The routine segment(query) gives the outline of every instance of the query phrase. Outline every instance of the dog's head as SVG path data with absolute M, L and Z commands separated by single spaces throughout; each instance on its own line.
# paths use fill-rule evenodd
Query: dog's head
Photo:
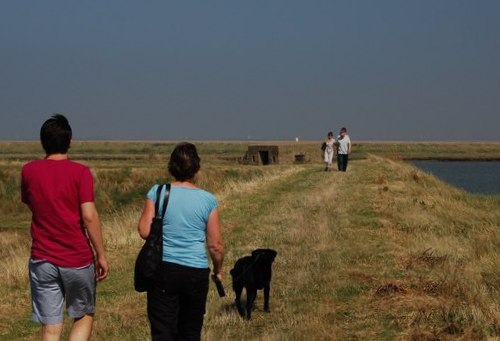
M 252 257 L 253 257 L 260 260 L 264 260 L 267 262 L 272 263 L 277 255 L 277 251 L 276 251 L 272 249 L 257 249 L 253 251 L 252 252 Z

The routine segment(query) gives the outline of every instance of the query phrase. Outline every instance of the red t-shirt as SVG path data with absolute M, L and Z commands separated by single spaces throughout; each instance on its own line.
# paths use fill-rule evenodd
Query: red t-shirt
M 31 259 L 36 260 L 46 260 L 56 265 L 64 267 L 82 267 L 93 263 L 93 252 L 83 225 L 80 207 L 82 203 L 94 201 L 93 184 L 93 179 L 89 168 L 81 164 L 68 160 L 53 160 L 46 159 L 29 162 L 22 168 L 22 201 L 28 205 L 32 212 L 31 234 L 32 238 Z

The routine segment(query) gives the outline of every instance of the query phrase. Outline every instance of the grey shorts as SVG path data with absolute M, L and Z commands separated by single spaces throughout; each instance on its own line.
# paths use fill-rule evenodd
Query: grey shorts
M 29 265 L 29 270 L 32 301 L 32 320 L 44 324 L 57 324 L 63 322 L 63 305 L 66 300 L 67 315 L 73 318 L 79 318 L 85 315 L 94 313 L 95 309 L 96 285 L 94 269 L 94 264 L 81 268 L 66 268 L 57 266 L 52 264 L 47 261 L 36 261 L 30 260 Z

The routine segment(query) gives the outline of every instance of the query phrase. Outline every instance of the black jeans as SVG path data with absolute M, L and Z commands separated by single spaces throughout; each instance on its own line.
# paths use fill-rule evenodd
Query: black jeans
M 338 166 L 338 170 L 341 171 L 345 172 L 347 168 L 348 162 L 348 154 L 338 154 L 337 156 Z
M 209 268 L 205 269 L 193 268 L 172 263 L 163 262 L 158 272 L 157 280 L 153 288 L 147 292 L 147 310 L 150 323 L 151 333 L 152 340 L 200 340 L 200 336 L 205 312 L 205 307 L 209 284 Z

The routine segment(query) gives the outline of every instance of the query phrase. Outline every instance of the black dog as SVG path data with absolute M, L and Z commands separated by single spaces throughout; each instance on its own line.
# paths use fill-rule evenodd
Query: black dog
M 254 301 L 257 295 L 257 290 L 264 289 L 264 311 L 269 312 L 270 283 L 272 275 L 272 264 L 277 254 L 276 250 L 268 249 L 257 249 L 252 252 L 252 256 L 248 256 L 241 258 L 236 262 L 234 267 L 230 272 L 232 279 L 232 284 L 236 297 L 235 302 L 239 313 L 243 318 L 245 315 L 245 311 L 241 304 L 241 296 L 243 288 L 245 288 L 247 297 L 246 304 L 246 318 L 251 320 L 251 312 Z

